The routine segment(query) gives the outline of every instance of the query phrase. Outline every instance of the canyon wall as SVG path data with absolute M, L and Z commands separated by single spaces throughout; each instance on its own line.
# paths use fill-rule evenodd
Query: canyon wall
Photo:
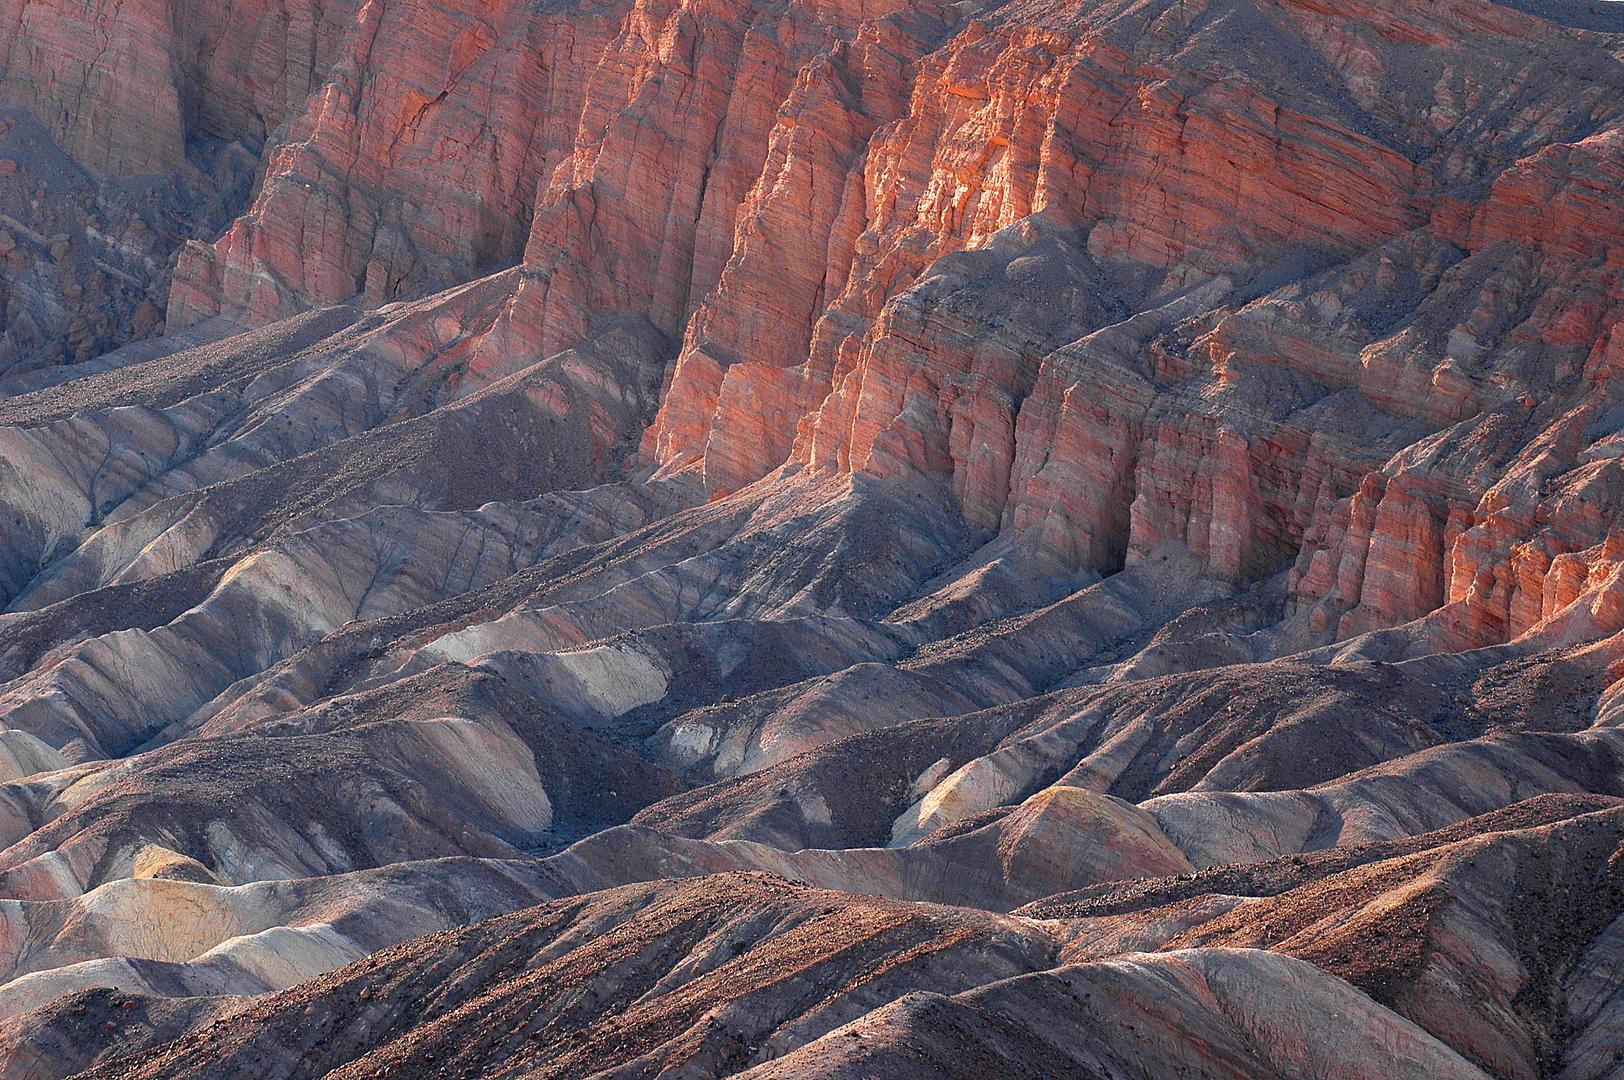
M 1624 1023 L 1624 528 L 1624 12 L 1575 0 L 963 0 L 83 0 L 0 0 L 0 898 L 0 1079 L 216 1075 L 739 1075 L 1437 1076 L 1607 1080 Z
M 476 383 L 572 345 L 614 313 L 638 312 L 681 343 L 639 463 L 659 477 L 694 474 L 722 496 L 786 468 L 941 476 L 970 520 L 1023 540 L 1043 572 L 1111 571 L 1177 539 L 1237 583 L 1290 571 L 1292 593 L 1318 629 L 1345 637 L 1464 602 L 1483 642 L 1519 634 L 1543 605 L 1526 565 L 1598 543 L 1610 502 L 1546 519 L 1546 479 L 1577 466 L 1584 429 L 1610 410 L 1623 68 L 1594 35 L 1467 0 L 1421 9 L 1303 3 L 1016 5 L 973 17 L 964 7 L 694 2 L 579 7 L 367 5 L 353 13 L 258 18 L 250 47 L 228 31 L 248 10 L 209 20 L 179 8 L 153 10 L 172 47 L 145 60 L 163 118 L 119 129 L 143 148 L 116 151 L 151 169 L 178 159 L 180 134 L 268 140 L 253 206 L 218 242 L 181 251 L 167 313 L 173 329 L 227 311 L 262 322 L 353 297 L 372 306 L 517 262 L 523 267 L 509 309 L 470 361 Z M 87 147 L 94 123 L 64 116 L 68 145 Z

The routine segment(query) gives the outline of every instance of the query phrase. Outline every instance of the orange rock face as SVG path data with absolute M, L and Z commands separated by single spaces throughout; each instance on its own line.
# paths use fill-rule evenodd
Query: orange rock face
M 356 4 L 277 3 L 255 0 L 201 3 L 184 0 L 143 0 L 139 3 L 92 3 L 80 9 L 10 0 L 0 7 L 0 97 L 32 109 L 74 157 L 93 171 L 124 174 L 161 173 L 184 163 L 186 141 L 198 138 L 245 138 L 259 143 L 304 107 L 311 92 L 335 60 L 336 47 L 354 20 Z
M 679 346 L 637 464 L 656 475 L 697 474 L 714 498 L 787 468 L 940 478 L 970 522 L 1006 533 L 1052 574 L 1120 568 L 1178 541 L 1234 583 L 1288 573 L 1293 606 L 1314 634 L 1344 638 L 1459 605 L 1458 631 L 1479 642 L 1507 640 L 1549 617 L 1554 560 L 1598 544 L 1613 513 L 1611 454 L 1588 450 L 1612 414 L 1610 379 L 1624 359 L 1612 331 L 1624 309 L 1619 204 L 1624 175 L 1624 71 L 1598 38 L 1505 8 L 1457 0 L 1442 4 L 1029 4 L 970 18 L 957 5 L 634 0 L 571 8 L 497 3 L 213 6 L 158 0 L 72 19 L 51 6 L 11 0 L 0 93 L 37 111 L 85 164 L 117 173 L 177 168 L 196 137 L 267 145 L 254 205 L 215 243 L 180 251 L 167 311 L 171 330 L 229 311 L 263 322 L 352 297 L 374 306 L 521 262 L 506 312 L 462 350 L 476 385 L 573 345 L 615 313 L 640 312 Z
M 1510 548 L 1537 531 L 1532 520 L 1502 523 L 1491 539 L 1482 501 L 1531 430 L 1515 413 L 1555 390 L 1571 401 L 1596 395 L 1573 378 L 1600 369 L 1584 355 L 1609 323 L 1617 276 L 1605 268 L 1619 184 L 1608 163 L 1619 102 L 1616 62 L 1586 57 L 1581 80 L 1540 84 L 1542 65 L 1519 71 L 1509 40 L 1550 40 L 1554 29 L 1503 9 L 1344 11 L 1282 3 L 1241 29 L 1238 16 L 1198 28 L 1188 7 L 1149 16 L 1094 10 L 1084 33 L 1058 34 L 1015 15 L 961 25 L 919 64 L 906 115 L 874 131 L 859 176 L 831 174 L 816 189 L 849 193 L 825 242 L 826 211 L 808 212 L 793 256 L 752 246 L 764 212 L 748 203 L 725 278 L 690 322 L 660 418 L 645 442 L 645 458 L 667 470 L 700 470 L 713 491 L 728 492 L 765 475 L 787 460 L 814 468 L 933 473 L 946 478 L 972 520 L 1034 538 L 1045 567 L 1110 569 L 1176 539 L 1204 556 L 1219 576 L 1249 581 L 1295 565 L 1293 590 L 1326 631 L 1343 636 L 1411 620 L 1465 594 L 1483 572 L 1506 579 L 1472 593 L 1483 640 L 1500 640 L 1529 626 L 1527 611 L 1513 619 Z M 1416 440 L 1459 422 L 1474 475 L 1435 475 Z M 803 353 L 803 300 L 785 276 L 820 261 L 805 244 L 822 244 L 824 303 Z M 1270 49 L 1311 51 L 1354 110 L 1302 85 L 1302 72 L 1270 60 Z M 1407 75 L 1402 48 L 1419 42 L 1449 58 L 1432 86 Z M 1052 291 L 1046 244 L 1066 247 L 1081 306 Z M 954 283 L 981 297 L 1001 278 L 1000 312 L 943 310 Z M 1495 127 L 1484 114 L 1494 86 L 1522 96 L 1522 119 Z M 1492 175 L 1497 142 L 1527 155 L 1469 201 L 1464 186 Z M 1303 283 L 1257 295 L 1269 284 L 1365 250 L 1370 253 Z M 1593 544 L 1596 528 L 1570 523 L 1556 547 Z M 715 330 L 762 322 L 777 317 L 776 336 Z M 1562 124 L 1597 134 L 1555 145 Z M 781 287 L 742 291 L 752 273 Z
M 177 269 L 170 321 L 183 326 L 225 308 L 245 308 L 261 321 L 359 294 L 376 303 L 425 285 L 453 283 L 514 262 L 522 250 L 538 181 L 562 155 L 580 106 L 587 65 L 598 55 L 617 24 L 610 12 L 558 20 L 532 19 L 525 4 L 473 8 L 364 4 L 338 35 L 333 59 L 268 150 L 264 181 L 254 207 L 211 249 L 190 249 Z
M 1624 405 L 1624 10 L 1583 0 L 465 0 L 0 0 L 0 901 L 0 1078 L 263 1076 L 525 1075 L 867 1076 L 1616 1077 L 1624 1009 Z
M 202 57 L 176 95 L 210 102 L 189 124 L 225 131 L 284 114 L 253 209 L 213 247 L 188 246 L 176 270 L 169 325 L 239 308 L 261 321 L 356 295 L 373 304 L 523 257 L 523 284 L 471 363 L 494 374 L 571 345 L 609 312 L 640 311 L 681 344 L 640 460 L 661 475 L 698 473 L 714 496 L 740 489 L 784 467 L 940 476 L 972 521 L 1024 540 L 1048 572 L 1118 568 L 1178 540 L 1234 582 L 1289 570 L 1294 600 L 1317 633 L 1346 637 L 1465 602 L 1480 640 L 1505 640 L 1542 618 L 1544 559 L 1592 545 L 1612 504 L 1542 512 L 1527 500 L 1606 402 L 1612 357 L 1624 82 L 1618 62 L 1579 36 L 1514 11 L 1469 4 L 1343 8 L 1286 0 L 1244 12 L 1203 5 L 1008 9 L 980 20 L 925 6 L 644 1 L 579 10 L 369 4 L 348 15 L 273 19 L 242 64 L 224 64 L 199 30 L 179 35 Z M 1561 399 L 1568 436 L 1539 456 L 1528 441 Z M 315 64 L 261 75 L 253 65 L 307 41 Z M 1407 51 L 1424 46 L 1436 71 L 1422 78 Z M 178 26 L 202 26 L 196 14 L 160 13 Z

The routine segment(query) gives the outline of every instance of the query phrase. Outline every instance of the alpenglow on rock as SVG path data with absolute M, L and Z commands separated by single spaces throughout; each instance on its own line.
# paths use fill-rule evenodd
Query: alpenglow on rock
M 0 1078 L 943 1077 L 1619 1080 L 1624 1020 L 1624 59 L 1624 5 L 1558 0 L 817 0 L 284 0 L 0 0 Z

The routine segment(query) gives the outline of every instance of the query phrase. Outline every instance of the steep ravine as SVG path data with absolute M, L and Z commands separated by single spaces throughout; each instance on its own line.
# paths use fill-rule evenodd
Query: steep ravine
M 244 2 L 0 0 L 0 1077 L 897 1076 L 1615 1078 L 1624 1011 L 1624 743 L 1616 733 L 1624 657 L 1624 400 L 1624 20 L 1605 5 L 1396 0 L 1011 0 L 1004 4 L 731 0 Z

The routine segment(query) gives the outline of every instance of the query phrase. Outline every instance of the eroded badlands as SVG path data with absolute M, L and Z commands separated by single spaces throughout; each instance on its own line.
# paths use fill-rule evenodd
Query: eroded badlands
M 1624 260 L 1624 11 L 1570 0 L 975 0 L 653 0 L 0 2 L 0 1077 L 847 1077 L 1624 1078 Z

